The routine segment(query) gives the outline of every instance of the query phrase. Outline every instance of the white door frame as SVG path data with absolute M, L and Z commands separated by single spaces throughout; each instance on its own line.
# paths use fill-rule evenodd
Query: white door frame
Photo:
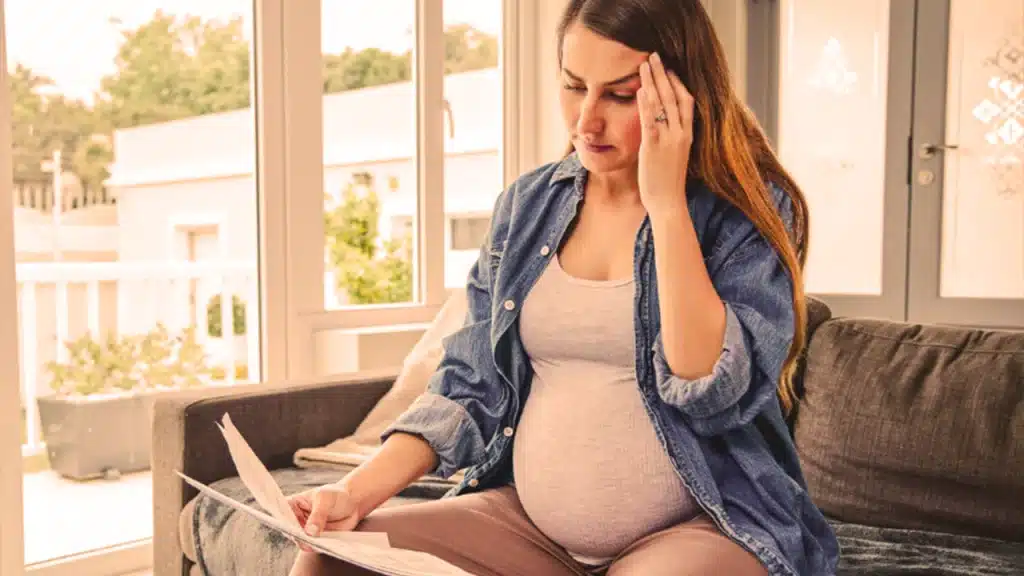
M 0 508 L 3 512 L 0 516 L 0 573 L 13 576 L 22 574 L 24 562 L 22 478 L 20 435 L 20 380 L 18 322 L 12 320 L 17 318 L 17 287 L 15 278 L 12 179 L 11 99 L 8 84 L 4 5 L 0 1 L 0 87 L 4 87 L 0 92 L 0 181 L 0 317 L 8 320 L 0 323 Z

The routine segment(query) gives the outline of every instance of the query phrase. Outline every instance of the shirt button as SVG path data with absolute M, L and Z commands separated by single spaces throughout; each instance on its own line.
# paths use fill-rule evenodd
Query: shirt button
M 508 437 L 512 436 L 514 432 L 513 428 L 509 427 L 505 427 L 503 431 L 504 436 Z
M 478 479 L 474 478 L 469 480 L 468 485 L 471 487 L 476 487 L 480 484 L 479 483 Z
M 546 245 L 541 248 L 540 253 L 543 257 L 549 255 L 550 251 L 550 247 Z
M 511 300 L 506 300 L 504 303 L 504 308 L 509 311 L 513 310 L 515 307 L 515 303 Z

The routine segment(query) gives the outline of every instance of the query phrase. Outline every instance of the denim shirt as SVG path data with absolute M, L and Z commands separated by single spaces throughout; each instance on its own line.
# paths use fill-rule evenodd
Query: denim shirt
M 725 535 L 759 558 L 771 575 L 826 575 L 835 573 L 839 550 L 835 534 L 808 495 L 796 451 L 777 398 L 776 385 L 793 336 L 792 283 L 774 249 L 745 216 L 699 183 L 691 182 L 686 196 L 709 275 L 726 308 L 726 329 L 722 351 L 710 375 L 693 380 L 678 378 L 668 366 L 661 342 L 657 279 L 650 222 L 646 217 L 637 234 L 634 248 L 636 378 L 649 419 L 678 474 L 702 508 Z M 582 200 L 587 174 L 575 154 L 522 175 L 496 201 L 490 231 L 467 280 L 468 314 L 463 327 L 444 340 L 445 353 L 424 394 L 382 434 L 382 439 L 397 431 L 422 436 L 439 455 L 439 465 L 430 474 L 446 478 L 465 468 L 464 478 L 448 497 L 512 483 L 512 448 L 516 427 L 531 386 L 532 368 L 520 338 L 517 320 L 524 300 L 562 242 Z M 777 188 L 772 189 L 784 219 L 791 216 L 787 197 Z

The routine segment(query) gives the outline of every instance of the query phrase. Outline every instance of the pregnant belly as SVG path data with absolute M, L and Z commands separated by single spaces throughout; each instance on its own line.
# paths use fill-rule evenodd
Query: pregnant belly
M 623 377 L 612 382 L 581 378 L 577 372 L 571 380 L 558 379 L 556 374 L 537 374 L 526 402 L 514 444 L 514 469 L 516 489 L 525 511 L 542 532 L 572 553 L 593 557 L 611 557 L 640 538 L 691 517 L 697 510 L 661 445 L 646 412 L 634 379 Z

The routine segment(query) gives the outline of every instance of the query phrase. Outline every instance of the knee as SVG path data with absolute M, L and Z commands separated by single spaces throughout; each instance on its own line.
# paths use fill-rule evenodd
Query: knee
M 318 576 L 326 573 L 321 555 L 315 552 L 311 552 L 300 550 L 288 576 Z

